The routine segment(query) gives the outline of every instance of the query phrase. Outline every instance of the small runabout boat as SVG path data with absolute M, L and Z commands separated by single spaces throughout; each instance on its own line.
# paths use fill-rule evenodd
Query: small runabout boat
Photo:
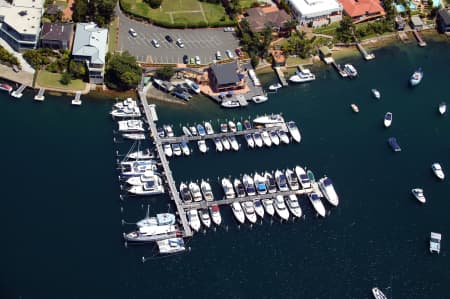
M 439 106 L 438 110 L 441 115 L 445 114 L 446 112 L 447 107 L 445 102 L 441 102 L 439 105 Z
M 351 106 L 351 110 L 352 108 L 353 112 L 358 113 L 359 112 L 359 108 L 356 104 L 352 103 Z
M 372 288 L 372 293 L 375 299 L 387 299 L 386 295 L 379 289 L 379 288 L 376 287 Z
M 372 94 L 376 99 L 380 99 L 381 97 L 381 93 L 376 89 L 371 89 Z
M 268 88 L 269 91 L 276 91 L 281 88 L 282 88 L 282 85 L 280 83 L 277 83 L 270 85 Z
M 435 252 L 439 254 L 440 252 L 441 234 L 439 233 L 431 232 L 430 237 L 430 245 L 429 249 L 431 253 Z
M 384 125 L 387 129 L 388 126 L 389 128 L 392 122 L 392 116 L 393 116 L 391 112 L 387 112 L 384 117 Z
M 268 99 L 269 98 L 265 95 L 256 95 L 251 98 L 253 102 L 257 104 L 260 103 L 266 102 Z
M 419 202 L 424 203 L 426 202 L 426 199 L 424 195 L 423 189 L 419 188 L 415 188 L 411 190 L 411 191 L 414 196 Z
M 445 175 L 441 166 L 440 163 L 435 162 L 435 163 L 432 164 L 432 169 L 437 178 L 443 180 L 445 179 Z
M 175 237 L 177 238 L 172 238 L 161 240 L 156 242 L 158 246 L 159 252 L 161 254 L 169 254 L 181 252 L 185 250 L 185 246 L 183 238 L 179 237 Z
M 411 86 L 415 86 L 419 84 L 423 78 L 423 72 L 421 68 L 419 68 L 414 72 L 410 78 L 410 82 Z
M 401 150 L 401 148 L 397 141 L 398 140 L 394 137 L 390 137 L 389 139 L 388 137 L 388 143 L 394 152 L 400 152 Z

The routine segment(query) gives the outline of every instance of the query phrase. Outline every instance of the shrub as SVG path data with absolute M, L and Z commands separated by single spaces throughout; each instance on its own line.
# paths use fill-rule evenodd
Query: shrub
M 66 72 L 62 74 L 60 81 L 61 84 L 66 85 L 70 84 L 72 79 L 70 74 Z

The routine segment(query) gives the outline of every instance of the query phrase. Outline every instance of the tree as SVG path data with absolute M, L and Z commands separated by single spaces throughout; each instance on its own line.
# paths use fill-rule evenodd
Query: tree
M 151 8 L 155 9 L 160 7 L 162 3 L 162 0 L 144 0 Z
M 79 62 L 72 60 L 69 63 L 68 70 L 72 77 L 82 79 L 85 77 L 86 73 L 86 67 L 84 63 L 83 62 Z
M 355 31 L 355 26 L 351 18 L 347 16 L 344 16 L 342 20 L 340 22 L 339 26 L 336 30 L 337 36 L 340 41 L 347 43 L 352 41 L 353 39 L 353 34 Z
M 163 80 L 170 80 L 170 79 L 174 74 L 174 70 L 172 67 L 168 66 L 164 66 L 156 71 L 156 77 Z
M 109 59 L 108 64 L 106 68 L 105 81 L 106 85 L 110 88 L 120 90 L 128 90 L 137 87 L 140 81 L 141 77 L 141 70 L 139 66 L 136 61 L 136 58 L 130 54 L 126 51 L 120 54 L 113 54 Z
M 75 22 L 84 22 L 93 21 L 101 27 L 103 27 L 110 23 L 114 15 L 114 11 L 116 3 L 116 0 L 77 0 L 74 6 L 74 11 L 72 17 Z
M 288 32 L 288 36 L 292 36 L 291 35 L 292 32 L 295 28 L 296 30 L 297 22 L 295 19 L 291 19 L 289 20 L 284 23 L 284 27 L 287 32 Z
M 62 74 L 60 81 L 61 84 L 66 85 L 70 84 L 72 79 L 70 74 L 66 72 Z

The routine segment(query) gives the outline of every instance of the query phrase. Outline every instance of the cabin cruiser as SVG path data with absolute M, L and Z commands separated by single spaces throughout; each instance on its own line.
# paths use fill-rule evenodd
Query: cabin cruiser
M 269 147 L 272 145 L 272 142 L 268 132 L 266 131 L 262 131 L 261 134 L 262 139 L 264 144 Z
M 193 136 L 189 129 L 185 126 L 183 126 L 182 129 L 183 132 L 186 137 L 191 137 Z
M 318 194 L 314 192 L 310 193 L 308 193 L 308 198 L 309 198 L 311 203 L 316 211 L 320 216 L 325 217 L 326 213 L 325 207 L 324 206 Z
M 210 122 L 204 122 L 204 127 L 206 131 L 206 135 L 207 134 L 209 135 L 214 134 L 214 130 Z
M 423 72 L 421 68 L 417 69 L 410 78 L 410 82 L 411 86 L 415 86 L 419 84 L 423 78 Z
M 358 76 L 358 73 L 356 69 L 353 65 L 349 64 L 345 64 L 344 67 L 344 72 L 347 73 L 350 78 L 352 78 Z
M 225 108 L 236 108 L 240 107 L 239 101 L 235 100 L 226 100 L 221 102 L 221 106 Z
M 242 181 L 244 185 L 246 191 L 249 196 L 257 195 L 256 194 L 256 192 L 253 179 L 249 175 L 245 174 L 243 175 Z
M 372 293 L 375 299 L 388 299 L 386 295 L 379 289 L 377 287 L 373 287 L 375 288 L 372 288 Z
M 216 151 L 222 152 L 223 150 L 223 146 L 221 141 L 219 137 L 215 137 L 214 139 L 214 143 L 216 148 Z
M 141 133 L 125 133 L 121 135 L 123 136 L 122 137 L 126 139 L 137 140 L 145 140 L 146 138 L 145 134 Z
M 299 143 L 301 140 L 301 135 L 299 130 L 297 126 L 294 121 L 289 121 L 287 124 L 288 129 L 292 137 L 295 141 Z
M 443 180 L 445 179 L 445 175 L 442 168 L 440 164 L 436 162 L 432 164 L 432 169 L 437 178 Z
M 247 201 L 242 203 L 242 207 L 244 211 L 244 213 L 247 219 L 252 223 L 256 223 L 257 219 L 257 217 L 255 211 L 253 202 L 249 201 Z
M 128 192 L 137 195 L 154 195 L 163 194 L 164 192 L 164 188 L 162 184 L 161 179 L 159 176 L 154 176 L 154 180 L 148 181 L 144 184 L 142 185 L 132 186 L 129 190 L 128 188 Z
M 234 151 L 238 151 L 239 149 L 239 143 L 237 141 L 235 136 L 232 135 L 228 137 L 231 147 Z
M 248 146 L 251 148 L 254 148 L 255 144 L 253 138 L 251 134 L 245 134 L 245 136 L 244 136 Z
M 288 136 L 286 131 L 282 130 L 278 130 L 277 133 L 282 143 L 283 142 L 285 144 L 289 144 L 290 142 L 289 136 Z
M 268 100 L 268 96 L 264 94 L 260 95 L 257 95 L 252 97 L 251 100 L 255 103 L 257 104 L 265 102 Z
M 268 193 L 275 193 L 278 191 L 276 183 L 276 181 L 270 173 L 266 172 L 265 172 L 264 176 L 266 185 L 268 189 Z
M 154 171 L 157 169 L 156 162 L 153 160 L 144 160 L 142 161 L 125 161 L 120 163 L 121 173 L 124 176 L 138 176 L 148 171 Z
M 142 150 L 141 150 L 127 154 L 126 158 L 137 160 L 143 160 L 154 159 L 155 157 L 153 153 L 150 149 L 146 148 L 148 149 Z
M 259 217 L 264 218 L 264 208 L 260 200 L 258 199 L 257 198 L 254 202 L 254 208 L 256 213 Z
M 180 146 L 181 144 L 181 147 L 182 151 L 185 156 L 189 156 L 190 154 L 190 149 L 186 141 L 184 140 L 182 140 Z
M 390 137 L 389 139 L 388 137 L 388 143 L 394 152 L 400 152 L 401 150 L 401 148 L 397 141 L 398 140 L 394 137 Z
M 310 180 L 307 175 L 305 171 L 302 167 L 298 166 L 295 167 L 295 172 L 300 183 L 302 187 L 302 189 L 307 189 L 311 188 L 311 184 Z
M 125 107 L 132 107 L 137 106 L 137 102 L 131 98 L 128 98 L 122 101 L 117 102 L 114 104 L 114 108 L 121 109 Z
M 206 131 L 204 127 L 200 124 L 197 124 L 197 128 L 196 126 L 198 134 L 198 135 L 202 137 L 206 135 Z
M 213 193 L 211 187 L 211 186 L 208 181 L 202 180 L 200 185 L 201 191 L 205 200 L 208 201 L 213 201 L 214 199 Z
M 300 188 L 298 179 L 295 173 L 291 169 L 287 169 L 285 172 L 285 173 L 287 180 L 289 186 L 291 190 L 297 190 Z
M 261 124 L 275 124 L 282 123 L 284 122 L 284 118 L 279 114 L 272 114 L 270 115 L 266 115 L 258 117 L 253 120 L 254 123 Z
M 386 128 L 391 126 L 392 120 L 392 116 L 393 116 L 391 112 L 387 112 L 384 117 L 384 125 Z
M 208 228 L 211 226 L 211 219 L 209 214 L 208 209 L 201 209 L 197 212 L 199 213 L 199 217 L 203 225 Z
M 160 138 L 165 138 L 166 136 L 164 129 L 161 127 L 157 127 L 157 133 Z
M 276 84 L 271 84 L 268 88 L 269 91 L 276 91 L 281 88 L 282 88 L 282 85 L 279 83 L 274 83 Z
M 163 143 L 163 150 L 166 156 L 168 157 L 172 157 L 173 153 L 173 151 L 171 145 L 169 143 L 165 143 L 164 145 Z
M 198 212 L 196 209 L 192 209 L 188 211 L 187 212 L 187 216 L 189 224 L 194 231 L 197 232 L 200 230 L 201 224 L 199 217 Z
M 237 132 L 237 128 L 234 122 L 233 121 L 229 121 L 228 124 L 228 126 L 231 132 Z
M 182 199 L 185 203 L 191 203 L 193 200 L 192 195 L 187 185 L 183 182 L 179 184 L 181 185 L 180 186 L 179 191 L 180 189 L 180 195 Z
M 197 94 L 201 93 L 200 92 L 200 89 L 198 84 L 191 80 L 187 79 L 185 79 L 185 82 L 187 86 L 188 86 L 191 91 Z
M 235 217 L 240 224 L 243 224 L 245 221 L 245 215 L 241 205 L 239 202 L 233 202 L 231 205 L 232 211 Z
M 286 203 L 290 212 L 296 217 L 299 218 L 302 216 L 302 211 L 300 206 L 296 195 L 294 194 L 290 194 L 286 199 Z
M 262 206 L 263 204 L 264 208 L 268 215 L 273 216 L 275 212 L 274 206 L 274 202 L 273 199 L 263 199 L 262 202 Z
M 287 184 L 287 180 L 285 174 L 279 170 L 276 170 L 275 175 L 275 179 L 278 187 L 280 191 L 289 191 L 288 185 Z
M 176 218 L 174 214 L 168 213 L 160 213 L 155 216 L 157 217 L 149 217 L 149 211 L 147 208 L 147 213 L 145 218 L 140 220 L 136 223 L 137 227 L 154 226 L 172 225 L 176 223 Z
M 439 106 L 438 110 L 441 115 L 445 114 L 446 112 L 447 106 L 445 102 L 441 102 L 439 105 Z
M 156 241 L 159 251 L 160 254 L 171 254 L 181 252 L 185 250 L 185 246 L 183 238 L 179 237 L 174 237 L 176 238 L 170 238 L 162 240 Z
M 151 242 L 166 239 L 172 237 L 176 237 L 180 233 L 177 226 L 173 224 L 167 224 L 165 225 L 153 225 L 138 227 L 138 230 L 125 234 L 124 235 L 124 239 L 129 242 Z
M 221 218 L 220 210 L 218 205 L 213 205 L 209 207 L 210 215 L 211 213 L 212 222 L 217 225 L 220 225 L 222 221 L 222 216 Z
M 269 132 L 270 138 L 273 144 L 278 146 L 280 144 L 280 140 L 279 137 L 275 131 L 271 131 Z
M 254 178 L 254 183 L 256 187 L 256 190 L 258 194 L 265 194 L 268 192 L 266 184 L 266 178 L 257 173 L 255 173 Z
M 230 150 L 231 148 L 230 142 L 229 141 L 227 137 L 226 136 L 222 136 L 221 141 L 224 149 L 226 150 Z
M 282 195 L 277 195 L 274 202 L 274 208 L 279 217 L 284 220 L 288 220 L 289 216 L 289 212 L 287 208 L 286 207 L 285 202 Z
M 221 182 L 223 190 L 227 199 L 235 198 L 236 197 L 236 193 L 234 191 L 233 186 L 229 179 L 225 178 L 223 178 Z
M 253 134 L 253 138 L 256 146 L 258 147 L 262 147 L 263 145 L 263 140 L 261 134 L 262 133 L 256 132 L 254 133 Z
M 321 191 L 330 204 L 334 205 L 332 206 L 337 206 L 339 203 L 339 199 L 337 194 L 332 183 L 331 179 L 325 176 L 324 178 L 319 179 L 318 185 Z
M 132 120 L 127 120 L 119 121 L 118 124 L 118 128 L 119 132 L 144 132 L 143 123 L 141 120 L 137 120 L 131 119 Z
M 116 109 L 112 110 L 110 114 L 113 116 L 111 117 L 124 118 L 136 118 L 141 116 L 141 113 L 139 107 L 135 106 L 131 107 L 124 107 L 120 109 Z
M 228 131 L 228 127 L 226 123 L 221 123 L 220 126 L 220 131 L 223 133 L 227 133 Z
M 415 188 L 411 190 L 411 191 L 414 196 L 419 202 L 424 203 L 426 202 L 426 199 L 424 195 L 423 189 L 419 188 Z
M 206 153 L 208 149 L 206 145 L 206 144 L 205 140 L 198 140 L 198 147 L 200 152 L 202 153 Z
M 163 125 L 163 128 L 166 133 L 167 137 L 174 137 L 174 134 L 173 129 L 171 125 Z
M 311 73 L 312 72 L 308 69 L 303 69 L 301 70 L 297 70 L 296 73 L 289 78 L 289 81 L 293 83 L 302 83 L 312 81 L 316 79 L 315 75 Z
M 173 143 L 172 146 L 172 150 L 174 155 L 177 156 L 181 156 L 182 154 L 182 150 L 180 144 L 176 143 Z
M 376 99 L 380 99 L 381 97 L 381 93 L 376 89 L 371 89 L 372 94 Z
M 198 202 L 202 200 L 202 195 L 201 190 L 197 183 L 193 182 L 190 182 L 189 185 L 189 189 L 192 195 L 193 200 L 194 202 Z
M 191 133 L 192 136 L 197 136 L 198 134 L 197 130 L 195 126 L 190 126 L 189 129 Z
M 245 130 L 249 130 L 252 129 L 252 126 L 250 121 L 248 120 L 244 120 L 243 124 L 245 129 Z
M 234 179 L 233 184 L 235 190 L 238 197 L 245 197 L 246 195 L 245 187 L 241 180 L 237 179 Z
M 149 170 L 138 176 L 132 176 L 130 177 L 126 180 L 127 184 L 132 185 L 143 185 L 147 182 L 149 181 L 153 181 L 157 175 L 158 174 L 154 171 Z

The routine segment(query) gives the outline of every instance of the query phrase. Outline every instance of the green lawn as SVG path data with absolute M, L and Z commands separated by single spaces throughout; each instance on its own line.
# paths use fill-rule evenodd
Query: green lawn
M 108 30 L 108 52 L 114 53 L 115 49 L 116 51 L 117 37 L 118 23 L 118 19 L 116 16 L 109 25 Z
M 333 35 L 338 27 L 339 27 L 340 23 L 341 22 L 336 22 L 326 26 L 313 29 L 313 33 L 320 34 L 322 34 Z
M 67 3 L 67 1 L 62 0 L 58 0 L 53 3 L 58 6 L 62 6 L 66 7 Z
M 79 79 L 73 80 L 72 80 L 70 84 L 66 85 L 61 84 L 59 81 L 61 77 L 61 74 L 57 73 L 53 73 L 43 70 L 39 71 L 39 72 L 37 76 L 36 82 L 39 86 L 49 88 L 54 88 L 66 90 L 84 90 L 86 83 Z
M 244 9 L 249 8 L 251 7 L 253 3 L 258 2 L 257 0 L 240 0 L 239 2 L 243 10 Z

